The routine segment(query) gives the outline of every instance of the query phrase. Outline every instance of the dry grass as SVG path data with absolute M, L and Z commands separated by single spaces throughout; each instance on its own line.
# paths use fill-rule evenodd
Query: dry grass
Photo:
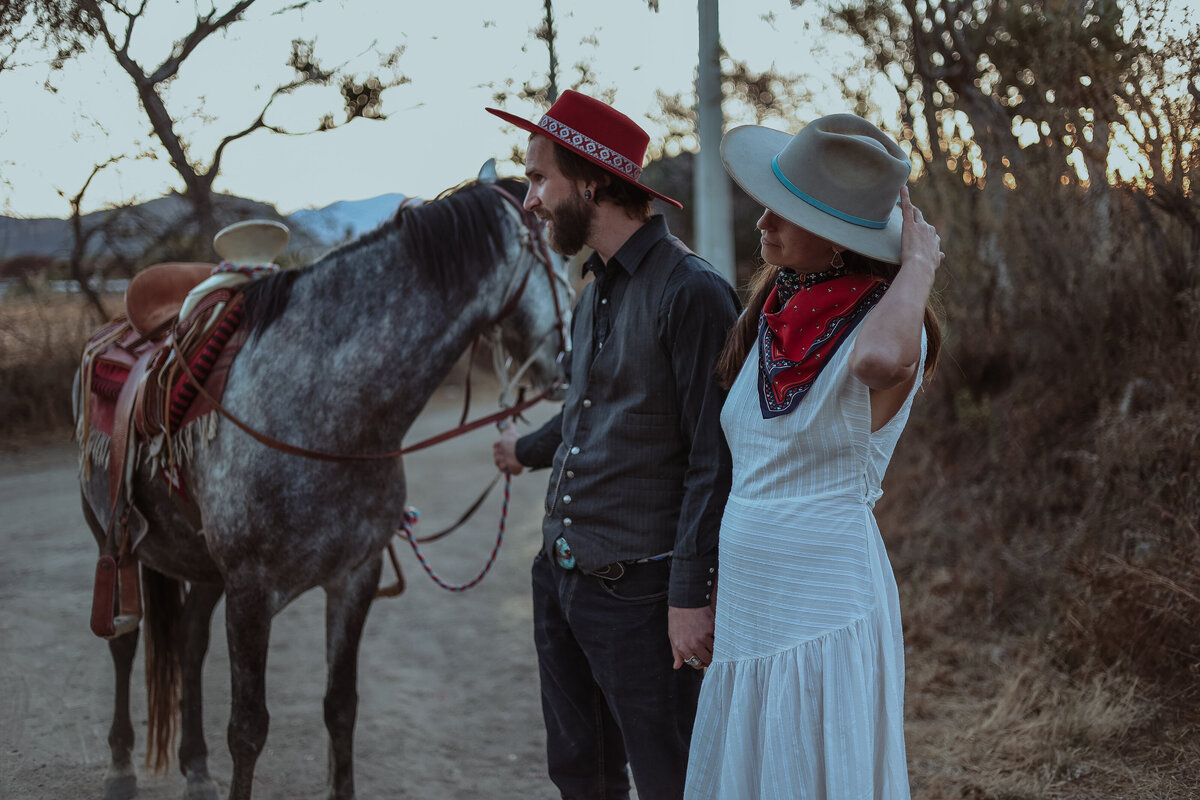
M 100 324 L 95 314 L 78 295 L 48 292 L 5 296 L 0 303 L 0 446 L 9 449 L 64 436 L 71 423 L 70 387 L 79 354 L 88 336 Z M 109 306 L 119 307 L 119 300 L 109 300 Z
M 5 296 L 0 302 L 0 363 L 7 367 L 18 365 L 43 363 L 49 360 L 60 360 L 68 353 L 74 358 L 91 332 L 100 324 L 95 312 L 77 295 L 55 292 L 38 292 L 34 294 L 13 290 L 14 297 Z M 117 309 L 120 299 L 116 297 L 109 299 L 109 306 Z
M 1122 668 L 1094 665 L 1065 672 L 1042 637 L 1004 632 L 997 627 L 973 625 L 960 614 L 954 625 L 956 599 L 946 593 L 950 575 L 926 575 L 922 580 L 902 582 L 907 651 L 906 731 L 913 796 L 919 800 L 971 798 L 978 800 L 1094 800 L 1098 798 L 1194 798 L 1198 785 L 1194 765 L 1200 762 L 1200 739 L 1196 724 L 1182 721 L 1168 707 L 1169 702 Z

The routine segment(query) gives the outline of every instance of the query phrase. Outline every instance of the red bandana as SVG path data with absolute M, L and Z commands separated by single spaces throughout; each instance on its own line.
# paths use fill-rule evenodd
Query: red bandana
M 764 419 L 784 415 L 794 410 L 846 337 L 883 295 L 889 285 L 882 278 L 864 274 L 845 274 L 801 288 L 780 309 L 779 286 L 775 287 L 767 298 L 760 320 L 758 337 L 760 406 Z

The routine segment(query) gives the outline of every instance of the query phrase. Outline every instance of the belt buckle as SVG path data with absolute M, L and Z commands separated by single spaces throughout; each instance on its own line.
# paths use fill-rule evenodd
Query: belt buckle
M 569 545 L 564 537 L 560 536 L 553 542 L 554 559 L 558 566 L 564 569 L 569 570 L 575 568 L 576 562 Z

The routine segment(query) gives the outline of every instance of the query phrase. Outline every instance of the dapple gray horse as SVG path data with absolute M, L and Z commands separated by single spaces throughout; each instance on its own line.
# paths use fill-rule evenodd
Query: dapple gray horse
M 187 492 L 199 508 L 199 523 L 170 497 L 163 476 L 141 458 L 132 479 L 133 504 L 150 525 L 136 552 L 144 571 L 148 706 L 169 708 L 148 749 L 164 767 L 173 734 L 175 697 L 179 697 L 179 757 L 189 800 L 215 800 L 219 792 L 208 771 L 201 711 L 201 673 L 214 606 L 224 592 L 232 695 L 228 742 L 233 761 L 230 800 L 250 798 L 254 768 L 268 734 L 264 676 L 272 618 L 301 593 L 319 586 L 326 592 L 326 660 L 329 667 L 323 713 L 329 737 L 329 798 L 354 798 L 353 751 L 359 642 L 381 573 L 382 552 L 403 518 L 405 479 L 401 458 L 336 463 L 291 455 L 262 445 L 222 416 L 210 441 L 195 443 L 184 475 Z M 474 182 L 427 204 L 402 208 L 392 220 L 304 268 L 260 279 L 247 288 L 245 324 L 253 331 L 229 373 L 222 404 L 232 414 L 266 436 L 307 449 L 346 454 L 386 453 L 398 447 L 410 424 L 475 336 L 498 326 L 504 346 L 517 360 L 528 360 L 530 381 L 542 387 L 553 382 L 568 300 L 563 262 L 555 256 L 538 260 L 539 223 L 520 212 L 523 184 L 501 181 L 512 200 L 490 183 Z M 112 758 L 104 789 L 109 800 L 136 794 L 129 702 L 130 673 L 138 638 L 137 630 L 109 641 L 116 672 L 115 713 L 109 737 Z M 98 540 L 103 541 L 109 510 L 106 470 L 93 468 L 82 486 L 85 509 Z

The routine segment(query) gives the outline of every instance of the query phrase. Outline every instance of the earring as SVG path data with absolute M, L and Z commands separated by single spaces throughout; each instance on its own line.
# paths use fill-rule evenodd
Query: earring
M 833 269 L 839 269 L 845 266 L 841 251 L 834 249 L 832 258 L 829 266 Z
M 584 195 L 585 199 L 590 200 L 592 196 L 592 194 L 590 190 L 585 190 Z

